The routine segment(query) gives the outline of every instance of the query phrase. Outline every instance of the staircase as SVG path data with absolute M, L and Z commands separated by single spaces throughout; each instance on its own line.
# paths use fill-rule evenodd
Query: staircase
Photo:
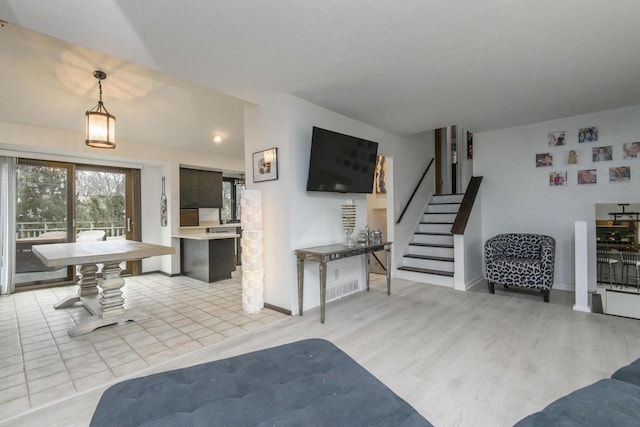
M 459 193 L 450 195 L 441 195 L 433 196 L 416 229 L 406 252 L 402 258 L 401 265 L 398 269 L 398 277 L 403 279 L 446 286 L 453 287 L 454 265 L 454 240 L 451 229 L 464 195 Z

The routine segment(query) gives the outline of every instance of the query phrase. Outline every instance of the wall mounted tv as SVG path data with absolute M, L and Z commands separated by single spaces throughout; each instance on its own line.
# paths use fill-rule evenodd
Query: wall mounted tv
M 372 193 L 373 185 L 377 154 L 378 143 L 320 128 L 313 126 L 309 171 L 307 183 L 307 191 L 351 193 Z

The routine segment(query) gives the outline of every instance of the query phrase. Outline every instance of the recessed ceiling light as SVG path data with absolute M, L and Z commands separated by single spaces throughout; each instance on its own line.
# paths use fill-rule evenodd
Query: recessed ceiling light
M 217 134 L 213 136 L 213 139 L 214 143 L 221 143 L 223 140 L 223 136 L 218 134 Z

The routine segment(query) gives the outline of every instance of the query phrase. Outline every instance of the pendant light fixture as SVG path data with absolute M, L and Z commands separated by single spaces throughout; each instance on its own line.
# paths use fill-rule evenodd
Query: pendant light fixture
M 95 70 L 93 76 L 98 79 L 99 87 L 99 102 L 94 108 L 86 112 L 86 144 L 91 147 L 98 148 L 104 148 L 113 149 L 116 147 L 115 140 L 115 124 L 116 118 L 107 111 L 102 101 L 102 90 L 101 81 L 107 78 L 106 72 Z

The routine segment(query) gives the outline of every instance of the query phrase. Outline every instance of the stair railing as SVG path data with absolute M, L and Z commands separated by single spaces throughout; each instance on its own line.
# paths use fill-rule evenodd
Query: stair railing
M 385 266 L 378 257 L 375 253 L 371 253 L 381 268 L 382 268 L 386 273 L 387 269 Z
M 409 199 L 396 222 L 396 225 L 400 223 L 402 219 L 413 199 L 423 181 L 430 169 L 435 159 L 436 158 L 432 158 L 422 175 L 419 181 L 415 187 Z
M 456 235 L 463 235 L 477 195 L 483 178 L 482 176 L 478 177 L 473 176 L 469 182 L 462 201 L 455 219 L 451 229 L 451 232 Z

